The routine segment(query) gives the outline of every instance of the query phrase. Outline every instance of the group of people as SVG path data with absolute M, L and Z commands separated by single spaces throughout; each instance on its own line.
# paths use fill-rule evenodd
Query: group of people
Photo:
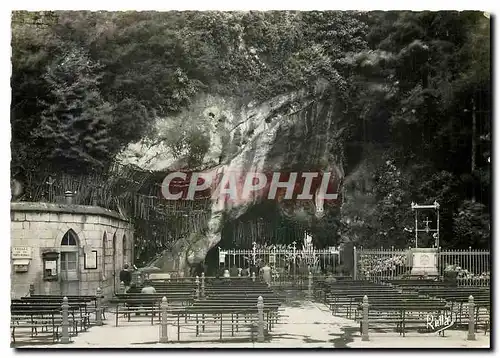
M 235 277 L 247 277 L 255 275 L 257 277 L 261 272 L 263 280 L 268 284 L 272 283 L 271 282 L 271 273 L 272 269 L 266 262 L 262 268 L 256 265 L 252 265 L 248 268 L 238 268 L 235 264 L 229 269 L 223 269 L 222 276 L 226 278 Z
M 129 265 L 125 264 L 123 268 L 120 272 L 119 275 L 120 282 L 123 282 L 125 287 L 125 293 L 137 293 L 152 294 L 156 293 L 156 289 L 152 286 L 150 281 L 146 280 L 143 284 L 142 288 L 137 287 L 136 283 L 132 283 L 132 270 L 129 269 Z

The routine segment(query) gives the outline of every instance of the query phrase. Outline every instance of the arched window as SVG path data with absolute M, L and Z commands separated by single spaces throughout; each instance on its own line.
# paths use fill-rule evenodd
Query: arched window
M 63 236 L 63 237 L 61 241 L 61 246 L 78 246 L 78 237 L 75 232 L 71 229 Z
M 102 240 L 102 275 L 105 276 L 106 272 L 106 259 L 105 261 L 106 253 L 106 246 L 107 236 L 106 232 L 104 232 Z
M 122 263 L 123 265 L 127 263 L 127 255 L 126 250 L 127 252 L 127 246 L 126 237 L 127 236 L 123 235 L 122 242 Z

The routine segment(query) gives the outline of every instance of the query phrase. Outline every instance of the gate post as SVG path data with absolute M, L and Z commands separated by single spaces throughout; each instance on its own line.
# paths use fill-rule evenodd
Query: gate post
M 358 270 L 357 263 L 357 250 L 355 245 L 353 248 L 353 280 L 357 280 L 357 268 Z
M 161 316 L 160 335 L 159 342 L 162 343 L 167 343 L 168 341 L 168 331 L 167 320 L 168 304 L 167 299 L 165 296 L 162 298 L 161 305 Z
M 264 309 L 263 297 L 259 295 L 257 304 L 258 318 L 258 332 L 257 341 L 259 342 L 263 342 L 264 340 L 264 314 L 263 307 Z
M 196 285 L 195 294 L 195 299 L 197 299 L 197 301 L 200 297 L 200 281 L 198 276 L 196 276 L 195 281 Z
M 66 344 L 70 343 L 69 332 L 69 325 L 68 314 L 69 306 L 68 299 L 66 296 L 63 298 L 62 309 L 62 317 L 61 338 L 61 342 L 62 344 Z
M 98 287 L 96 291 L 96 324 L 97 326 L 101 326 L 102 324 L 102 319 L 101 304 L 101 300 L 102 292 L 100 287 Z
M 205 298 L 205 274 L 206 273 L 202 272 L 201 277 L 201 298 Z
M 469 297 L 468 304 L 469 314 L 468 331 L 467 340 L 475 340 L 475 331 L 474 333 L 475 325 L 474 309 L 475 305 L 474 302 L 474 298 L 471 294 Z
M 366 294 L 363 298 L 362 308 L 363 308 L 362 328 L 362 341 L 369 341 L 368 328 L 368 311 L 369 307 L 368 298 Z

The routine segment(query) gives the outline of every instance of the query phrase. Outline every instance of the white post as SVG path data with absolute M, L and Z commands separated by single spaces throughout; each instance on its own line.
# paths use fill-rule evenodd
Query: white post
M 101 301 L 102 291 L 100 287 L 98 287 L 96 291 L 96 324 L 97 326 L 101 326 L 102 324 L 102 314 L 101 309 L 102 311 L 101 305 Z
M 202 272 L 201 277 L 201 298 L 205 298 L 205 274 L 206 273 Z
M 258 342 L 263 342 L 264 340 L 264 314 L 263 307 L 264 309 L 263 297 L 259 295 L 257 304 L 258 314 L 258 334 L 257 338 Z
M 162 343 L 167 343 L 168 341 L 168 326 L 167 322 L 168 306 L 167 298 L 165 296 L 162 298 L 161 305 L 161 316 L 160 335 L 159 342 Z
M 312 272 L 309 272 L 308 281 L 308 299 L 312 300 L 312 289 L 313 277 Z
M 62 317 L 61 338 L 61 343 L 64 344 L 70 343 L 69 332 L 69 324 L 68 313 L 69 307 L 68 298 L 64 296 L 62 306 Z
M 123 281 L 121 281 L 119 287 L 119 293 L 125 293 L 125 285 Z
M 369 341 L 368 328 L 368 312 L 369 307 L 368 298 L 366 295 L 363 298 L 362 309 L 363 307 L 362 327 L 362 341 Z
M 200 297 L 200 281 L 198 276 L 197 275 L 195 281 L 196 285 L 195 294 L 195 298 L 198 300 Z
M 357 251 L 356 246 L 353 246 L 353 267 L 354 265 L 353 272 L 353 280 L 357 280 Z
M 256 278 L 255 272 L 252 272 L 252 281 L 255 282 Z
M 467 340 L 474 340 L 476 339 L 474 330 L 475 326 L 474 308 L 475 306 L 474 302 L 474 298 L 471 294 L 469 297 L 468 304 L 469 314 L 468 331 Z

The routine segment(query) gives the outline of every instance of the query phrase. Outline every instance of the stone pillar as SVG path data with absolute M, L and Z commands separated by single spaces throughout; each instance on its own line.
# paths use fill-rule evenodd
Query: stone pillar
M 259 342 L 263 342 L 264 340 L 264 306 L 263 297 L 259 295 L 257 304 L 258 318 L 258 330 L 257 341 Z
M 168 306 L 167 298 L 165 296 L 162 298 L 161 305 L 161 316 L 160 335 L 159 342 L 162 343 L 167 343 L 168 341 L 168 326 L 167 322 Z
M 68 313 L 69 307 L 68 298 L 64 296 L 62 306 L 62 316 L 61 337 L 61 343 L 64 344 L 70 343 L 69 330 L 69 322 Z
M 362 341 L 369 341 L 368 328 L 368 318 L 369 308 L 368 297 L 365 295 L 363 298 L 362 309 L 363 307 L 362 327 Z
M 195 299 L 197 299 L 197 301 L 200 297 L 200 281 L 198 276 L 196 276 L 195 283 L 196 283 L 195 294 Z
M 119 293 L 125 293 L 125 285 L 123 281 L 121 281 L 119 287 Z
M 73 204 L 73 198 L 74 194 L 73 192 L 68 190 L 68 191 L 65 192 L 65 203 L 68 204 Z
M 204 271 L 201 275 L 201 298 L 205 298 L 205 274 Z
M 312 294 L 312 290 L 313 276 L 311 272 L 309 272 L 308 279 L 308 299 L 312 300 L 313 295 Z
M 30 297 L 34 295 L 35 293 L 35 286 L 34 284 L 30 284 L 29 289 L 29 295 Z
M 474 297 L 470 294 L 468 302 L 469 316 L 468 331 L 467 340 L 474 340 L 476 339 L 474 329 L 475 331 L 475 323 L 474 308 L 475 306 L 474 301 Z
M 256 278 L 255 272 L 252 272 L 252 281 L 255 282 Z
M 102 311 L 101 313 L 102 307 L 101 309 L 102 304 L 101 299 L 102 301 L 102 291 L 100 287 L 98 287 L 96 291 L 96 324 L 97 326 L 101 326 L 102 324 Z

